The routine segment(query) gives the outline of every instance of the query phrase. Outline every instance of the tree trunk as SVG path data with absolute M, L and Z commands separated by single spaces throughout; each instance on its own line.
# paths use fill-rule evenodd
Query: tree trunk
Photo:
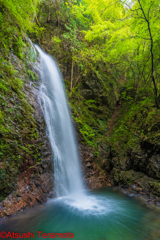
M 157 88 L 154 76 L 154 62 L 153 47 L 153 39 L 151 30 L 150 25 L 149 18 L 147 19 L 146 15 L 142 7 L 140 0 L 138 0 L 138 2 L 140 6 L 140 8 L 143 14 L 145 20 L 147 24 L 150 37 L 151 49 L 150 47 L 151 57 L 151 78 L 154 86 L 154 90 L 155 102 L 157 108 L 159 108 L 157 94 Z M 149 13 L 148 14 L 149 16 Z
M 50 6 L 49 4 L 49 9 L 48 14 L 47 23 L 51 22 L 50 21 Z
M 74 65 L 73 67 L 74 63 L 73 58 L 72 59 L 71 72 L 71 79 L 70 92 L 72 96 L 73 81 L 73 69 Z

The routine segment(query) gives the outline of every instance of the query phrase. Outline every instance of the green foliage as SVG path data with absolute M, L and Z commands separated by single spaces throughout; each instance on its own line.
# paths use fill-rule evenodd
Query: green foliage
M 27 71 L 28 77 L 29 75 L 30 80 L 35 81 L 37 81 L 39 78 L 39 76 L 34 72 L 29 69 Z
M 120 152 L 118 153 L 124 155 L 131 150 L 133 150 L 137 151 L 138 145 L 142 142 L 147 141 L 151 143 L 152 144 L 159 145 L 160 138 L 159 129 L 159 122 L 160 110 L 157 110 L 154 105 L 153 99 L 147 98 L 137 104 L 136 105 L 133 101 L 127 102 L 125 103 L 120 111 L 118 119 L 116 119 L 116 123 L 114 128 L 108 140 L 113 150 Z
M 130 5 L 128 1 L 99 0 L 67 1 L 55 1 L 55 5 L 51 0 L 46 0 L 41 2 L 38 9 L 37 16 L 40 27 L 37 27 L 36 38 L 42 47 L 56 58 L 63 73 L 67 87 L 75 122 L 83 139 L 88 145 L 93 146 L 96 152 L 101 142 L 106 141 L 107 123 L 116 106 L 116 101 L 120 100 L 122 104 L 122 111 L 119 116 L 123 116 L 122 119 L 117 119 L 120 126 L 116 125 L 113 132 L 114 136 L 109 140 L 115 148 L 116 144 L 122 144 L 123 148 L 127 143 L 127 148 L 131 147 L 135 148 L 140 140 L 139 135 L 133 133 L 137 131 L 141 132 L 144 128 L 139 124 L 139 130 L 135 130 L 140 121 L 145 125 L 143 117 L 139 113 L 148 105 L 150 109 L 148 113 L 152 112 L 153 96 L 153 85 L 151 79 L 151 59 L 150 48 L 151 44 L 149 31 L 141 7 L 140 9 L 139 1 L 149 21 L 153 40 L 154 68 L 154 75 L 158 90 L 160 90 L 160 80 L 159 49 L 160 42 L 159 39 L 159 4 L 158 0 L 148 2 L 147 0 L 135 0 Z M 95 94 L 88 96 L 85 92 L 86 84 L 88 89 Z M 71 78 L 74 81 L 71 88 Z M 135 123 L 130 120 L 136 118 Z
M 52 39 L 54 43 L 58 43 L 57 44 L 62 42 L 62 41 L 59 37 L 55 36 L 52 38 Z
M 156 84 L 159 91 L 159 54 L 156 53 L 159 51 L 159 25 L 160 21 L 159 17 L 158 8 L 159 0 L 149 2 L 145 0 L 135 1 L 131 5 L 127 2 L 108 0 L 110 1 L 99 0 L 92 1 L 86 0 L 81 4 L 72 6 L 72 11 L 78 19 L 78 21 L 86 19 L 85 20 L 88 24 L 88 29 L 82 31 L 84 35 L 84 46 L 80 53 L 80 58 L 86 60 L 87 64 L 92 64 L 92 70 L 96 72 L 94 65 L 96 65 L 103 61 L 106 65 L 108 71 L 105 73 L 110 75 L 111 79 L 106 79 L 108 80 L 114 82 L 116 86 L 114 92 L 118 89 L 119 92 L 119 84 L 124 86 L 129 81 L 138 92 L 139 88 L 145 87 L 145 95 L 152 95 L 153 91 L 148 91 L 148 88 L 153 88 L 151 77 L 151 56 L 150 52 L 151 48 L 151 37 L 148 28 L 148 22 L 149 22 L 153 40 L 154 70 L 154 75 L 156 79 Z M 107 84 L 105 79 L 103 84 Z M 143 10 L 145 14 L 146 20 L 144 17 Z M 119 93 L 115 97 L 119 97 Z
M 98 101 L 94 100 L 87 100 L 80 94 L 76 91 L 78 88 L 76 90 L 74 89 L 72 93 L 72 97 L 70 101 L 70 105 L 73 113 L 73 118 L 80 133 L 82 142 L 92 147 L 96 156 L 97 155 L 99 154 L 98 147 L 98 145 L 103 141 L 104 143 L 105 139 L 104 134 L 107 130 L 107 125 L 105 113 L 103 113 L 103 107 L 99 107 L 98 105 Z M 99 118 L 97 118 L 97 113 L 99 114 Z
M 0 3 L 0 42 L 5 50 L 10 50 L 14 52 L 19 58 L 23 58 L 23 51 L 24 43 L 22 39 L 27 30 L 31 30 L 33 25 L 32 21 L 34 15 L 36 11 L 36 6 L 39 1 L 40 0 L 1 0 Z

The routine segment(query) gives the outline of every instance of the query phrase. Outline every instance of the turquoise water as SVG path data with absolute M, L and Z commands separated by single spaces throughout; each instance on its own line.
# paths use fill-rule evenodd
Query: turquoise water
M 87 192 L 87 197 L 83 199 L 81 197 L 76 200 L 72 196 L 63 198 L 53 199 L 42 205 L 11 217 L 0 221 L 0 231 L 22 232 L 35 232 L 35 239 L 44 239 L 43 237 L 39 238 L 37 231 L 42 231 L 42 233 L 74 233 L 74 240 L 149 240 L 160 240 L 160 219 L 159 210 L 155 211 L 147 208 L 142 205 L 137 201 L 132 198 L 111 189 L 103 189 L 103 190 L 92 192 Z

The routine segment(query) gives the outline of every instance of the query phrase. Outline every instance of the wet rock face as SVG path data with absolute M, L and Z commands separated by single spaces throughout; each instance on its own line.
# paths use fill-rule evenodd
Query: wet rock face
M 135 151 L 127 154 L 129 155 L 127 156 L 119 156 L 118 153 L 114 152 L 113 151 L 111 160 L 113 168 L 111 172 L 111 173 L 113 177 L 112 181 L 112 185 L 120 186 L 124 188 L 127 188 L 129 192 L 136 193 L 143 195 L 145 195 L 154 202 L 159 206 L 160 204 L 160 157 L 157 151 L 156 150 L 156 145 L 154 150 L 152 149 L 142 149 L 140 145 L 135 153 Z
M 133 151 L 130 153 L 128 153 L 128 156 L 119 156 L 118 153 L 113 152 L 112 155 L 112 163 L 114 167 L 121 170 L 125 170 L 125 171 L 133 169 L 135 171 L 144 173 L 149 177 L 159 180 L 160 180 L 160 154 L 154 151 L 149 154 L 145 150 L 140 148 L 140 145 L 136 152 L 134 151 Z
M 28 63 L 29 71 L 33 72 L 32 77 L 36 72 L 36 76 L 39 76 L 39 79 L 30 79 L 27 74 L 23 76 L 23 80 L 24 84 L 23 91 L 25 95 L 25 101 L 27 100 L 32 110 L 30 113 L 32 117 L 30 125 L 30 128 L 34 128 L 36 133 L 34 138 L 27 139 L 27 143 L 30 146 L 34 146 L 35 151 L 30 151 L 27 158 L 27 154 L 22 158 L 24 158 L 20 166 L 10 167 L 9 169 L 12 174 L 13 183 L 11 187 L 8 195 L 0 204 L 0 217 L 9 216 L 25 209 L 30 208 L 46 201 L 48 197 L 52 197 L 54 193 L 53 192 L 53 158 L 50 145 L 48 138 L 46 134 L 46 125 L 44 120 L 43 111 L 40 100 L 39 96 L 40 78 L 40 65 L 39 61 L 32 63 Z M 23 65 L 22 67 L 20 63 L 16 58 L 15 65 L 18 62 L 17 68 L 25 70 Z M 24 113 L 25 115 L 25 110 L 21 109 Z M 4 179 L 4 187 L 5 185 L 5 177 Z M 23 128 L 22 131 L 26 131 Z M 19 155 L 22 153 L 16 153 Z
M 149 162 L 147 168 L 148 175 L 153 178 L 158 179 L 160 180 L 160 156 L 158 155 L 153 155 L 149 160 Z
M 93 153 L 93 149 L 87 145 L 81 144 L 79 146 L 80 157 L 81 159 L 81 166 L 83 178 L 83 180 L 86 185 L 89 189 L 95 189 L 109 185 L 110 181 L 108 181 L 108 174 L 110 167 L 110 165 L 106 165 L 106 161 L 103 162 L 103 160 L 101 163 L 97 164 L 96 159 Z M 99 166 L 100 165 L 102 166 Z
M 38 204 L 46 202 L 48 197 L 52 197 L 53 195 L 53 182 L 52 161 L 50 156 L 49 158 L 42 161 L 39 164 L 35 165 L 31 168 L 24 172 L 19 176 L 17 180 L 16 189 L 6 198 L 0 204 L 0 217 L 9 216 L 25 209 L 34 207 Z
M 129 169 L 134 169 L 135 171 L 139 171 L 143 172 L 150 177 L 154 178 L 155 179 L 159 179 L 160 181 L 160 156 L 157 152 L 153 151 L 154 152 L 144 150 L 144 149 L 139 148 L 141 149 L 136 150 L 138 151 L 136 152 L 132 152 L 130 156 L 128 156 L 128 161 L 126 165 L 126 168 Z

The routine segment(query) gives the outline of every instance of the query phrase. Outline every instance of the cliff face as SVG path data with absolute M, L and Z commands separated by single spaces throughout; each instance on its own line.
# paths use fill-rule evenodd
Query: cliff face
M 31 59 L 32 52 L 30 52 L 30 45 L 28 48 L 29 53 L 26 50 L 25 58 L 21 61 L 18 57 L 11 53 L 7 58 L 8 63 L 15 72 L 16 76 L 15 83 L 13 73 L 11 73 L 9 77 L 4 68 L 4 73 L 6 73 L 6 83 L 8 80 L 8 85 L 2 89 L 1 96 L 1 111 L 2 113 L 0 138 L 1 144 L 0 175 L 1 180 L 0 185 L 0 197 L 2 202 L 0 204 L 0 218 L 6 215 L 8 216 L 29 207 L 32 207 L 38 204 L 46 201 L 48 197 L 53 195 L 53 162 L 50 145 L 46 133 L 46 127 L 43 115 L 43 111 L 39 97 L 40 75 L 40 65 L 39 61 Z M 20 81 L 21 85 L 17 87 L 17 81 Z
M 150 99 L 139 102 L 139 104 L 131 103 L 124 102 L 121 106 L 118 106 L 110 121 L 108 125 L 109 130 L 107 134 L 111 151 L 108 156 L 108 160 L 111 164 L 110 178 L 112 185 L 119 186 L 123 188 L 128 189 L 129 192 L 136 193 L 147 196 L 149 202 L 153 202 L 159 206 L 160 204 L 160 157 L 159 158 L 160 150 L 159 139 L 160 121 L 159 119 L 160 113 L 159 109 L 156 108 Z
M 99 135 L 98 154 L 96 156 L 94 149 L 86 144 L 83 144 L 84 140 L 81 134 L 79 132 L 79 137 L 81 144 L 80 150 L 83 157 L 84 180 L 88 186 L 92 189 L 105 186 L 117 186 L 129 193 L 140 195 L 146 199 L 148 203 L 153 203 L 160 207 L 160 145 L 159 143 L 160 139 L 159 135 L 160 125 L 160 110 L 156 108 L 152 100 L 148 98 L 137 103 L 133 101 L 128 102 L 124 101 L 120 101 L 114 111 L 106 125 L 107 127 L 103 134 Z M 98 118 L 101 118 L 101 115 L 96 113 Z M 97 98 L 100 93 L 97 92 Z M 81 94 L 85 91 L 85 87 Z

